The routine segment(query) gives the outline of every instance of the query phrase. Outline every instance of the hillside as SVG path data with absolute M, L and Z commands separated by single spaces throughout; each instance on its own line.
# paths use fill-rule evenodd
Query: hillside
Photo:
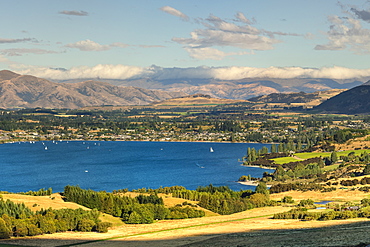
M 183 93 L 144 89 L 135 87 L 123 87 L 115 86 L 105 82 L 91 81 L 87 81 L 75 83 L 55 83 L 48 80 L 27 75 L 21 75 L 8 71 L 4 70 L 0 72 L 0 108 L 33 108 L 37 107 L 48 108 L 64 108 L 73 109 L 87 106 L 106 105 L 145 105 L 150 103 L 184 95 Z
M 353 114 L 370 114 L 370 81 L 362 85 L 343 92 L 331 98 L 314 108 L 314 110 L 317 110 L 321 112 L 330 113 Z
M 271 214 L 288 211 L 289 207 L 276 206 L 272 207 L 258 208 L 230 215 L 196 218 L 190 219 L 158 221 L 154 224 L 139 224 L 133 225 L 125 224 L 113 227 L 107 233 L 85 232 L 67 232 L 43 235 L 34 237 L 16 238 L 9 240 L 2 240 L 0 244 L 10 244 L 26 246 L 66 246 L 70 245 L 103 246 L 153 246 L 157 247 L 166 246 L 315 246 L 319 243 L 332 246 L 334 242 L 338 246 L 366 246 L 364 245 L 354 245 L 360 243 L 369 243 L 368 230 L 369 225 L 368 220 L 360 219 L 355 219 L 324 221 L 308 221 L 271 219 Z M 272 195 L 272 199 L 279 200 L 285 196 L 291 196 L 297 200 L 311 198 L 316 201 L 327 200 L 335 200 L 346 201 L 350 198 L 362 198 L 368 195 L 357 191 L 343 191 L 322 193 L 316 192 L 300 192 L 292 191 Z
M 319 91 L 311 93 L 300 92 L 296 93 L 275 93 L 251 98 L 248 100 L 254 102 L 273 103 L 306 103 L 319 104 L 328 99 L 346 90 L 342 89 L 332 89 L 334 90 L 320 91 Z
M 153 106 L 177 106 L 206 105 L 214 105 L 229 104 L 233 104 L 242 102 L 246 102 L 248 101 L 242 100 L 221 99 L 210 97 L 212 96 L 201 94 L 196 94 L 194 95 L 186 96 L 164 100 L 166 101 L 152 103 Z

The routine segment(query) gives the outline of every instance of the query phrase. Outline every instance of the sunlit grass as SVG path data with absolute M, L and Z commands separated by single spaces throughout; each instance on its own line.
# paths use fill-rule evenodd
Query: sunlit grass
M 296 162 L 300 160 L 304 160 L 312 158 L 319 157 L 325 158 L 326 157 L 330 157 L 332 152 L 308 152 L 304 153 L 298 153 L 294 154 L 295 156 L 299 158 L 299 159 L 292 157 L 284 157 L 272 159 L 272 161 L 276 164 L 283 164 L 291 162 Z M 354 152 L 355 155 L 360 155 L 364 152 L 366 151 L 366 152 L 370 153 L 370 150 L 345 150 L 347 151 L 343 151 L 337 152 L 338 159 L 341 156 L 348 156 L 349 153 Z M 325 170 L 331 170 L 336 168 L 338 167 L 333 167 L 332 169 L 330 165 L 327 169 L 326 167 Z
M 359 155 L 366 151 L 368 153 L 370 153 L 370 150 L 366 149 L 367 150 L 349 150 L 337 152 L 338 156 L 342 156 L 347 155 L 352 152 L 356 153 L 355 154 L 355 155 Z
M 299 161 L 298 159 L 291 157 L 283 157 L 279 158 L 272 159 L 272 161 L 276 164 L 283 164 L 291 162 L 295 162 Z
M 323 170 L 324 172 L 334 170 L 338 168 L 340 164 L 332 164 L 334 165 L 324 166 L 326 167 L 322 168 L 322 172 Z
M 331 153 L 332 152 L 317 152 L 319 153 L 314 152 L 311 152 L 307 153 L 297 153 L 294 155 L 302 159 L 307 159 L 317 157 L 330 157 Z

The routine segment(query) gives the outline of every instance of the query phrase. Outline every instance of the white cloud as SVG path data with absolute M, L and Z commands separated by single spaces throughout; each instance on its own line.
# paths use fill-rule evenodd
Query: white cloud
M 93 67 L 84 66 L 74 67 L 68 70 L 62 69 L 57 69 L 42 67 L 36 67 L 20 68 L 15 72 L 22 74 L 27 74 L 32 75 L 43 78 L 52 79 L 62 80 L 71 79 L 96 78 L 119 79 L 129 79 L 139 75 L 142 76 L 147 73 L 151 73 L 145 68 L 133 66 L 117 65 L 104 65 L 100 64 Z
M 218 17 L 212 15 L 203 22 L 205 29 L 197 29 L 191 32 L 191 38 L 173 38 L 172 40 L 178 43 L 192 47 L 204 47 L 221 46 L 236 47 L 244 49 L 263 50 L 268 50 L 273 49 L 273 45 L 281 41 L 267 36 L 260 30 L 250 25 L 238 25 L 234 23 L 228 22 Z
M 78 42 L 65 45 L 65 47 L 78 49 L 81 51 L 105 51 L 114 48 L 138 47 L 145 48 L 156 48 L 160 47 L 162 48 L 165 46 L 159 45 L 131 45 L 120 42 L 116 42 L 108 45 L 102 45 L 96 42 L 86 39 L 88 40 L 78 41 Z
M 159 9 L 165 12 L 174 16 L 179 17 L 184 20 L 187 21 L 189 20 L 189 17 L 180 11 L 176 9 L 169 6 L 164 6 Z
M 242 12 L 236 12 L 238 13 L 234 16 L 238 19 L 236 20 L 247 24 L 252 24 L 252 23 L 249 19 L 248 20 Z
M 263 68 L 241 67 L 214 68 L 214 77 L 219 79 L 226 80 L 234 80 L 246 78 L 280 78 L 284 79 L 297 78 L 319 78 L 342 79 L 347 79 L 367 77 L 370 76 L 370 69 L 352 69 L 341 67 L 334 66 L 336 67 L 311 68 L 291 67 L 275 67 Z
M 40 67 L 29 67 L 13 66 L 15 72 L 22 74 L 28 74 L 43 78 L 60 80 L 73 79 L 99 78 L 114 79 L 131 79 L 152 78 L 153 80 L 174 79 L 182 79 L 186 78 L 193 79 L 206 79 L 229 80 L 238 80 L 246 78 L 279 78 L 283 79 L 298 78 L 318 78 L 341 79 L 358 79 L 370 77 L 370 69 L 352 69 L 341 67 L 305 68 L 297 67 L 274 67 L 264 68 L 242 67 L 209 67 L 205 66 L 185 68 L 166 68 L 155 66 L 147 67 L 143 67 L 120 65 L 97 65 L 93 67 L 82 66 L 69 69 L 56 69 Z
M 326 33 L 327 39 L 330 41 L 326 44 L 320 45 L 316 45 L 315 50 L 341 50 L 348 49 L 352 51 L 357 54 L 370 53 L 370 29 L 363 28 L 360 21 L 352 18 L 341 18 L 337 16 L 330 16 L 327 20 L 331 23 L 330 30 Z
M 187 50 L 189 54 L 189 56 L 195 59 L 202 60 L 209 60 L 207 59 L 216 60 L 221 60 L 228 56 L 250 54 L 250 52 L 231 52 L 227 53 L 217 49 L 209 47 L 199 48 L 194 48 L 186 47 L 185 50 Z
M 65 45 L 65 47 L 78 49 L 82 51 L 103 51 L 111 49 L 111 46 L 107 45 L 102 45 L 88 39 L 87 40 L 79 41 L 75 43 L 72 43 Z
M 232 21 L 227 21 L 211 14 L 207 19 L 203 20 L 201 18 L 200 22 L 203 27 L 195 30 L 190 33 L 190 38 L 176 37 L 172 38 L 172 41 L 182 44 L 191 57 L 199 59 L 201 56 L 196 55 L 202 51 L 194 49 L 203 49 L 203 53 L 205 51 L 212 51 L 215 46 L 220 47 L 231 47 L 246 50 L 255 50 L 262 51 L 274 49 L 274 45 L 283 41 L 275 38 L 276 35 L 283 36 L 300 36 L 305 37 L 305 35 L 293 33 L 288 33 L 277 31 L 275 32 L 257 28 L 252 25 L 253 22 L 246 18 L 245 14 L 239 12 L 235 15 L 236 19 Z M 217 49 L 219 54 L 212 59 L 218 60 L 222 57 L 230 55 Z M 253 52 L 247 52 L 242 52 L 235 53 L 232 55 L 239 55 L 250 54 Z M 213 53 L 216 54 L 215 49 Z

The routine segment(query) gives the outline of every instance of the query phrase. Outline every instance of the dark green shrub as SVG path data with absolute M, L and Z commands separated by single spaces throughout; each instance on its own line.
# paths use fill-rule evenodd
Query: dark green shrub
M 104 233 L 108 232 L 108 228 L 112 226 L 113 225 L 109 222 L 101 222 L 97 223 L 97 224 L 94 230 L 95 230 L 100 233 Z

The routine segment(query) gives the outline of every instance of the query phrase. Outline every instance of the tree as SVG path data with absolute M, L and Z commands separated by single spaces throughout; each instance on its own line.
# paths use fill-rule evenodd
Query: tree
M 296 148 L 297 152 L 298 151 L 302 150 L 302 145 L 301 141 L 298 141 Z
M 262 182 L 260 182 L 256 188 L 256 193 L 260 193 L 262 194 L 269 195 L 269 193 L 266 183 Z
M 290 196 L 284 196 L 286 197 L 282 198 L 282 203 L 294 203 L 294 201 L 292 197 Z
M 336 152 L 334 150 L 331 154 L 330 159 L 331 163 L 334 163 L 338 161 L 338 157 Z
M 26 220 L 17 220 L 16 222 L 15 220 L 15 225 L 13 229 L 14 235 L 14 236 L 19 237 L 27 236 L 28 234 L 28 230 L 27 225 L 25 221 Z
M 10 227 L 8 227 L 5 221 L 1 218 L 0 219 L 0 239 L 7 239 L 11 237 L 11 235 L 12 231 L 11 231 Z
M 274 144 L 272 144 L 271 147 L 271 153 L 276 153 L 277 151 L 277 146 Z
M 267 206 L 269 202 L 269 198 L 268 195 L 259 193 L 256 193 L 250 196 L 250 202 L 256 207 L 260 207 Z
M 94 226 L 95 226 L 95 222 L 93 220 L 87 219 L 81 219 L 83 220 L 79 221 L 77 228 L 77 230 L 85 232 L 91 232 Z
M 261 153 L 262 154 L 267 154 L 269 151 L 267 147 L 265 145 L 263 148 L 262 146 Z
M 285 151 L 285 148 L 283 143 L 280 143 L 278 146 L 278 152 L 281 153 Z
M 363 174 L 365 175 L 369 175 L 370 173 L 370 164 L 366 164 L 365 169 L 364 167 Z
M 140 224 L 141 222 L 141 218 L 140 214 L 135 211 L 133 211 L 130 215 L 127 222 L 125 223 L 130 224 Z
M 257 160 L 257 154 L 255 149 L 253 148 L 248 148 L 247 153 L 247 161 L 252 162 Z
M 108 232 L 108 227 L 111 227 L 112 225 L 112 223 L 108 222 L 98 222 L 96 226 L 96 229 L 95 230 L 100 233 L 104 233 Z

